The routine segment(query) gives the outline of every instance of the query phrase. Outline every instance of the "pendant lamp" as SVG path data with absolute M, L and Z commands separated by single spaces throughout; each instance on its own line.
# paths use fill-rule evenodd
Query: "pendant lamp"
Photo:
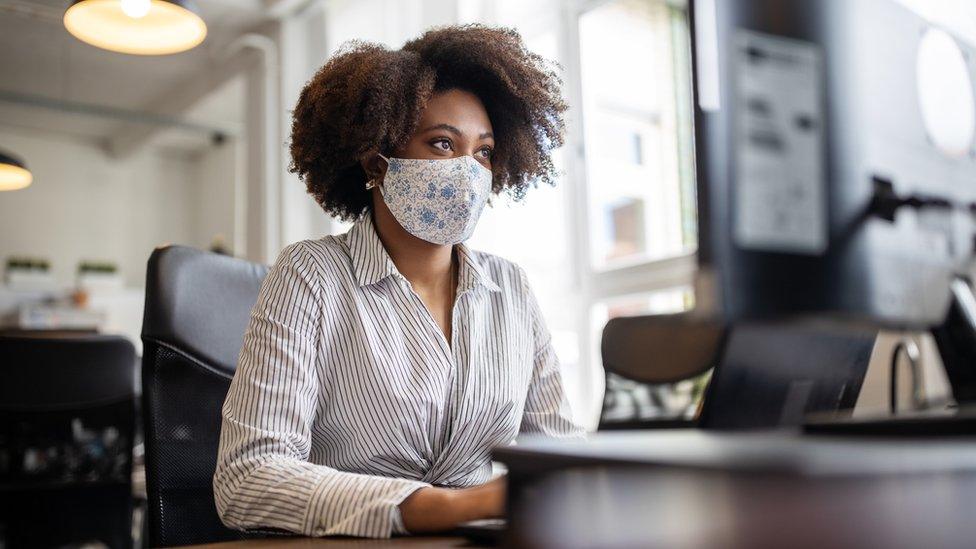
M 16 190 L 24 188 L 30 185 L 32 181 L 32 175 L 22 160 L 10 154 L 0 150 L 0 191 Z
M 189 0 L 74 0 L 65 13 L 63 19 L 66 29 L 77 38 L 96 47 L 117 52 L 140 55 L 160 55 L 176 53 L 191 49 L 203 41 L 207 33 L 207 28 L 195 4 Z

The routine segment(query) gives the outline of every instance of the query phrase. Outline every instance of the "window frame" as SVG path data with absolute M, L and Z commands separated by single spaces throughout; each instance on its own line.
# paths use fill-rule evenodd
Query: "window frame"
M 598 304 L 631 295 L 666 290 L 679 286 L 693 286 L 698 265 L 697 246 L 681 254 L 663 258 L 642 260 L 629 264 L 604 268 L 595 267 L 591 262 L 592 235 L 589 202 L 589 190 L 584 143 L 583 95 L 580 44 L 580 18 L 587 12 L 616 0 L 568 0 L 563 4 L 558 32 L 560 63 L 564 69 L 564 91 L 568 104 L 563 181 L 570 191 L 566 193 L 570 233 L 566 236 L 577 244 L 569 248 L 574 273 L 573 286 L 580 304 L 576 321 L 579 337 L 580 374 L 585 378 L 580 381 L 587 394 L 580 395 L 590 408 L 576 411 L 577 417 L 587 419 L 590 427 L 597 424 L 604 389 L 604 374 L 599 352 L 599 334 L 593 334 L 594 309 Z M 687 10 L 686 2 L 677 0 L 649 0 L 663 2 L 671 6 Z

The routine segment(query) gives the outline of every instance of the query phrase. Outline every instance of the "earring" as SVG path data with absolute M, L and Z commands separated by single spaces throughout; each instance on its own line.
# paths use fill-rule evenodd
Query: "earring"
M 366 182 L 365 187 L 368 191 L 369 190 L 373 188 L 377 185 L 375 178 L 374 179 L 370 179 Z

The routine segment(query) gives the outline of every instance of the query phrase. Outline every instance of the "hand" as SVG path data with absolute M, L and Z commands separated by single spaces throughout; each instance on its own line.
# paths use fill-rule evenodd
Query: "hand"
M 405 499 L 400 505 L 401 516 L 406 529 L 412 533 L 433 532 L 448 530 L 463 522 L 480 519 L 500 517 L 504 515 L 505 509 L 506 483 L 505 477 L 499 477 L 485 484 L 468 488 L 459 489 L 428 487 L 416 491 Z

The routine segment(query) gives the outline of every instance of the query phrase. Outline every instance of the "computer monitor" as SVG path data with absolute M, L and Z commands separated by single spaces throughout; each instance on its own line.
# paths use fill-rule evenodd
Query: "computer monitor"
M 974 206 L 976 202 L 976 114 L 973 101 L 976 78 L 976 46 L 893 0 L 692 0 L 696 155 L 699 213 L 699 264 L 696 303 L 730 321 L 808 318 L 862 322 L 875 327 L 928 328 L 944 322 L 950 301 L 950 284 L 970 269 L 974 249 Z

